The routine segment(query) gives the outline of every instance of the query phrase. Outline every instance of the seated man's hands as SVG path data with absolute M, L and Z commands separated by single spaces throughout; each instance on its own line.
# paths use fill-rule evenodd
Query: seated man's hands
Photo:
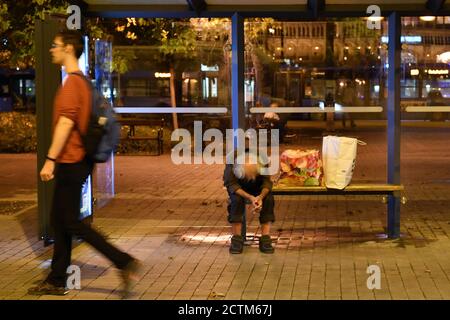
M 263 203 L 261 195 L 256 197 L 252 197 L 252 201 L 253 209 L 255 213 L 259 213 L 262 208 L 262 203 Z

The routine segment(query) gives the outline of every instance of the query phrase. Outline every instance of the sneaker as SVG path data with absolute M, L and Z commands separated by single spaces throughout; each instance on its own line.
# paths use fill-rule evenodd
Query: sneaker
M 233 235 L 231 239 L 231 244 L 229 250 L 230 253 L 233 254 L 239 254 L 243 252 L 244 241 L 242 236 L 240 235 Z
M 270 254 L 274 253 L 274 249 L 272 245 L 272 241 L 270 235 L 262 235 L 259 241 L 259 248 L 261 252 L 265 253 Z
M 68 294 L 69 290 L 68 290 L 63 286 L 56 286 L 46 281 L 42 281 L 41 283 L 36 286 L 32 287 L 28 289 L 28 294 L 31 295 L 54 295 L 63 296 Z
M 121 270 L 122 280 L 123 278 L 123 284 L 124 288 L 122 294 L 122 298 L 125 299 L 129 297 L 131 292 L 131 288 L 133 287 L 135 282 L 138 280 L 138 276 L 142 268 L 142 263 L 136 259 L 133 259 L 132 261 L 127 264 L 125 268 Z

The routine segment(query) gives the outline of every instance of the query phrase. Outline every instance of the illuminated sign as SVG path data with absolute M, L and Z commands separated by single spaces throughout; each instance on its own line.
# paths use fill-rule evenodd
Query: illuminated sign
M 82 220 L 92 215 L 93 212 L 92 207 L 92 190 L 91 179 L 91 175 L 89 175 L 87 179 L 84 183 L 82 187 L 82 191 L 80 207 L 80 212 L 79 219 Z
M 401 43 L 417 44 L 422 42 L 422 37 L 420 36 L 401 36 Z M 388 36 L 382 36 L 381 39 L 382 43 L 388 43 L 389 39 Z
M 171 77 L 171 73 L 165 73 L 155 72 L 154 76 L 156 77 L 154 78 L 169 78 Z
M 443 69 L 429 69 L 425 71 L 429 73 L 427 74 L 438 75 L 445 75 L 449 74 L 449 70 Z
M 450 51 L 446 51 L 448 52 L 445 52 L 439 55 L 437 55 L 437 62 L 446 63 L 450 62 Z
M 419 70 L 417 69 L 411 69 L 410 72 L 411 75 L 414 76 L 419 75 Z
M 219 67 L 218 65 L 210 66 L 205 65 L 201 64 L 201 71 L 219 71 Z

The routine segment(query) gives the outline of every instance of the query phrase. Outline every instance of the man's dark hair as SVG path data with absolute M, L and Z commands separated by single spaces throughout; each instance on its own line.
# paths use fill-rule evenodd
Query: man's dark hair
M 74 49 L 77 59 L 79 59 L 82 54 L 84 50 L 84 41 L 82 33 L 76 30 L 67 30 L 57 33 L 56 37 L 60 37 L 64 45 L 72 45 Z

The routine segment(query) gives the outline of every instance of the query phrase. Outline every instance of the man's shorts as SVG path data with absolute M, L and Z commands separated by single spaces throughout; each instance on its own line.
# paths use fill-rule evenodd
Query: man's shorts
M 228 205 L 228 223 L 238 223 L 243 221 L 243 215 L 245 211 L 246 199 L 234 193 L 229 195 L 230 199 L 230 203 Z M 263 200 L 263 203 L 259 218 L 261 224 L 275 221 L 274 212 L 274 199 L 273 194 L 269 192 Z

